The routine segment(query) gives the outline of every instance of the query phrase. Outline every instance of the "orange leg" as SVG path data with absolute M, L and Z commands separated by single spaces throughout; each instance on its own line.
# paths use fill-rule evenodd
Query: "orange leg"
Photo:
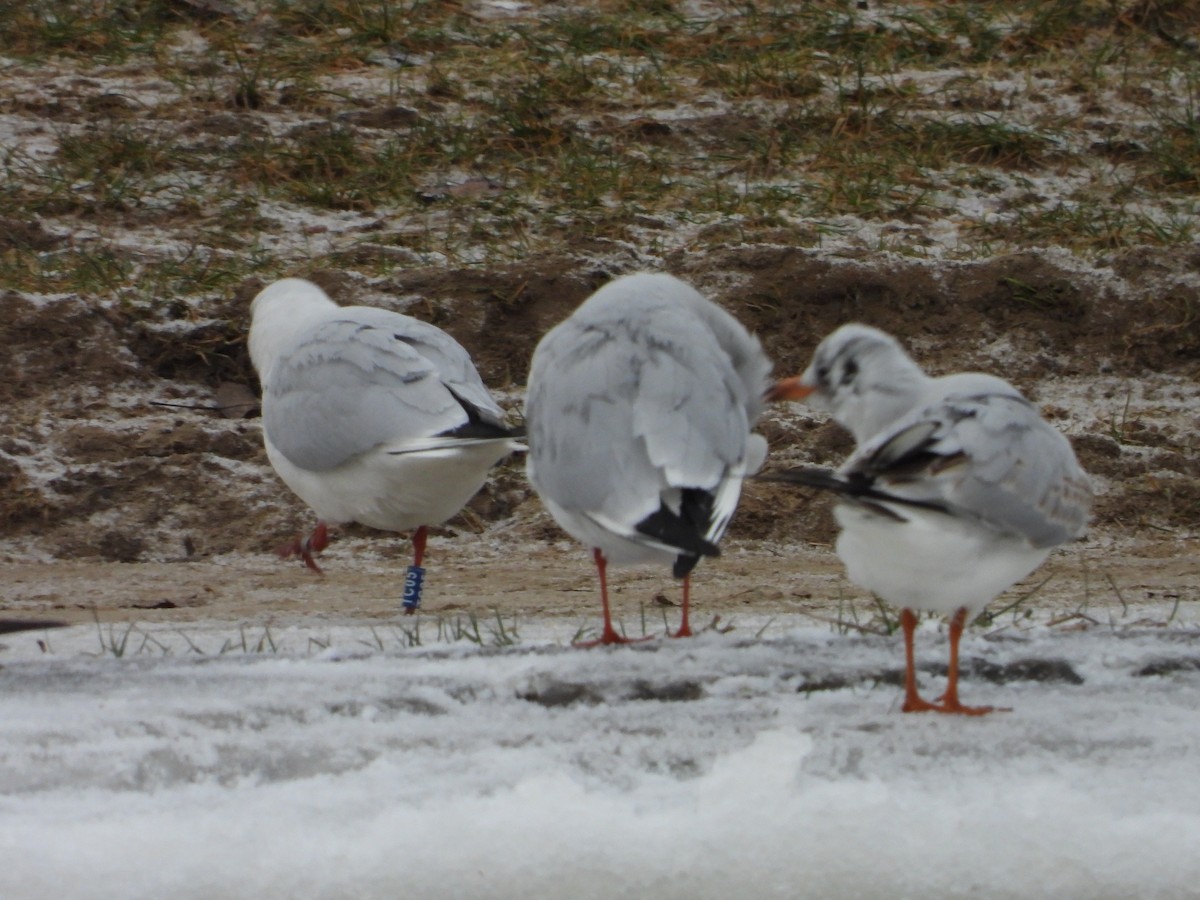
M 682 584 L 682 615 L 680 628 L 671 636 L 675 638 L 692 637 L 693 633 L 690 627 L 689 618 L 690 590 L 690 574 L 683 577 Z
M 947 687 L 937 711 L 947 713 L 970 715 L 984 715 L 997 710 L 992 706 L 972 707 L 964 706 L 958 698 L 959 652 L 959 643 L 964 629 L 967 612 L 966 608 L 960 608 L 951 619 L 949 627 L 950 653 Z
M 902 708 L 903 712 L 941 711 L 938 706 L 922 699 L 919 695 L 916 680 L 916 674 L 914 656 L 914 636 L 917 618 L 914 612 L 905 607 L 901 612 L 901 623 L 904 637 L 906 662 L 905 675 L 905 698 Z
M 300 558 L 308 568 L 318 574 L 323 574 L 322 570 L 315 560 L 314 555 L 327 547 L 329 542 L 327 523 L 319 520 L 311 535 L 303 539 L 298 538 L 291 543 L 279 548 L 277 552 L 280 557 L 286 559 L 296 556 Z
M 638 642 L 649 638 L 632 639 L 621 636 L 613 628 L 607 594 L 606 570 L 607 562 L 600 548 L 594 548 L 594 558 L 598 573 L 603 611 L 603 627 L 601 637 L 597 640 L 585 642 L 577 642 L 575 646 L 583 648 L 590 648 L 598 645 L 623 644 Z

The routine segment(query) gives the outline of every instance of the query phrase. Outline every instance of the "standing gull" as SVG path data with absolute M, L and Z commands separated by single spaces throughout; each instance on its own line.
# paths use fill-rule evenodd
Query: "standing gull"
M 1043 420 L 1033 405 L 1005 380 L 981 373 L 959 373 L 937 378 L 928 377 L 891 336 L 868 326 L 852 324 L 839 328 L 818 346 L 811 364 L 801 376 L 777 382 L 768 399 L 804 399 L 826 410 L 855 436 L 857 449 L 838 470 L 802 469 L 767 476 L 836 492 L 840 498 L 834 514 L 842 529 L 836 547 L 851 580 L 900 608 L 906 654 L 904 711 L 984 714 L 993 708 L 962 706 L 958 696 L 958 652 L 964 624 L 1001 592 L 1039 567 L 1053 548 L 1083 535 L 1092 501 L 1092 488 L 1067 439 Z M 950 659 L 946 691 L 937 703 L 926 702 L 918 695 L 913 659 L 914 609 L 950 615 Z
M 262 416 L 267 456 L 282 480 L 315 511 L 319 521 L 311 536 L 280 549 L 284 556 L 298 555 L 311 570 L 321 571 L 312 555 L 328 545 L 327 524 L 353 521 L 387 531 L 413 530 L 414 561 L 405 578 L 404 605 L 407 614 L 419 608 L 427 527 L 453 517 L 484 483 L 490 466 L 519 447 L 498 406 L 482 382 L 466 350 L 441 329 L 396 312 L 363 306 L 338 307 L 316 284 L 290 277 L 269 285 L 252 300 L 249 351 L 263 389 Z
M 675 637 L 689 636 L 690 572 L 702 556 L 718 556 L 717 544 L 737 507 L 743 475 L 757 470 L 766 455 L 766 441 L 751 430 L 760 413 L 771 367 L 758 342 L 736 320 L 685 283 L 667 274 L 638 273 L 614 280 L 593 294 L 570 317 L 546 334 L 533 354 L 525 410 L 531 447 L 526 466 L 531 483 L 560 527 L 593 550 L 603 605 L 603 631 L 597 643 L 624 643 L 612 626 L 606 583 L 607 564 L 672 563 L 674 576 L 683 579 L 682 623 Z

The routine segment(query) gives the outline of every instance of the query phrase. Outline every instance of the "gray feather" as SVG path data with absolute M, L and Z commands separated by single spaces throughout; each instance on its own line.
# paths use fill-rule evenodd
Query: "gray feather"
M 634 522 L 659 509 L 663 492 L 689 486 L 713 491 L 743 457 L 750 427 L 759 410 L 770 367 L 758 343 L 732 317 L 693 291 L 681 305 L 678 280 L 643 277 L 636 304 L 623 292 L 596 294 L 541 340 L 531 367 L 526 413 L 538 490 L 566 508 L 599 512 L 615 520 Z
M 483 419 L 501 422 L 504 414 L 487 393 L 464 349 L 440 330 L 397 313 L 365 307 L 349 307 L 340 310 L 328 320 L 301 334 L 292 346 L 283 349 L 264 386 L 264 426 L 273 444 L 295 465 L 311 471 L 328 471 L 373 448 L 406 438 L 431 436 L 467 423 L 468 415 L 456 395 L 476 407 Z
M 1033 547 L 1051 547 L 1079 537 L 1085 529 L 1091 504 L 1091 488 L 1066 439 L 1039 416 L 1035 408 L 1021 396 L 1005 394 L 951 398 L 903 417 L 882 435 L 860 448 L 841 469 L 843 476 L 865 478 L 880 489 L 900 498 L 941 506 L 953 514 L 1026 539 Z

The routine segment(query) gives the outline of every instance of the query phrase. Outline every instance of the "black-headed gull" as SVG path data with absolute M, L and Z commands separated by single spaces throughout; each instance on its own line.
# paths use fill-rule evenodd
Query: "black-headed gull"
M 606 565 L 646 562 L 673 563 L 673 576 L 683 579 L 682 624 L 676 636 L 689 636 L 690 573 L 701 557 L 718 555 L 717 544 L 737 507 L 743 475 L 758 469 L 766 454 L 766 440 L 751 431 L 759 415 L 771 367 L 758 342 L 735 319 L 681 280 L 666 274 L 637 273 L 614 280 L 594 293 L 570 317 L 543 336 L 532 359 L 525 410 L 530 449 L 526 467 L 531 483 L 560 527 L 592 549 L 599 576 L 604 620 L 600 643 L 625 643 L 613 628 L 607 595 Z
M 992 708 L 962 706 L 958 696 L 958 648 L 964 624 L 1001 592 L 1039 567 L 1053 548 L 1083 535 L 1092 502 L 1092 488 L 1067 439 L 1042 419 L 1036 408 L 1005 380 L 983 373 L 961 373 L 929 378 L 891 336 L 861 324 L 841 326 L 820 344 L 804 374 L 776 383 L 768 399 L 807 399 L 853 433 L 857 449 L 837 471 L 803 468 L 766 477 L 834 491 L 840 496 L 834 514 L 842 530 L 835 546 L 851 580 L 900 608 L 906 651 L 905 710 L 981 714 Z M 950 658 L 947 689 L 938 703 L 927 702 L 918 695 L 913 662 L 914 609 L 950 615 Z
M 521 446 L 504 422 L 504 413 L 483 384 L 466 350 L 446 333 L 429 324 L 392 311 L 362 306 L 340 307 L 317 286 L 303 279 L 286 278 L 269 285 L 252 300 L 249 351 L 263 388 L 262 416 L 265 445 L 269 460 L 283 481 L 316 512 L 319 522 L 311 536 L 283 548 L 280 553 L 299 556 L 311 570 L 321 572 L 312 555 L 327 546 L 327 523 L 353 522 L 388 531 L 413 531 L 414 561 L 405 578 L 404 607 L 409 614 L 419 607 L 427 526 L 440 523 L 457 513 L 484 483 L 490 466 Z

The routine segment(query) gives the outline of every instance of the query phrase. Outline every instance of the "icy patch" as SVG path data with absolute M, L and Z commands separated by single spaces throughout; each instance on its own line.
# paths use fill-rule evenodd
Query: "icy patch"
M 592 653 L 539 643 L 507 650 L 446 649 L 380 653 L 343 643 L 311 656 L 136 660 L 20 657 L 0 670 L 0 761 L 6 774 L 0 805 L 0 893 L 15 897 L 409 896 L 612 897 L 977 896 L 981 897 L 1184 896 L 1200 877 L 1194 842 L 1200 827 L 1200 790 L 1193 749 L 1200 741 L 1196 633 L 1036 632 L 1019 641 L 968 640 L 965 655 L 998 665 L 1055 659 L 1083 681 L 966 682 L 971 701 L 1011 703 L 1015 712 L 972 720 L 900 715 L 895 687 L 872 681 L 869 673 L 898 664 L 898 642 L 797 629 L 780 639 L 752 642 L 719 637 Z M 797 686 L 838 680 L 849 684 L 808 693 Z

